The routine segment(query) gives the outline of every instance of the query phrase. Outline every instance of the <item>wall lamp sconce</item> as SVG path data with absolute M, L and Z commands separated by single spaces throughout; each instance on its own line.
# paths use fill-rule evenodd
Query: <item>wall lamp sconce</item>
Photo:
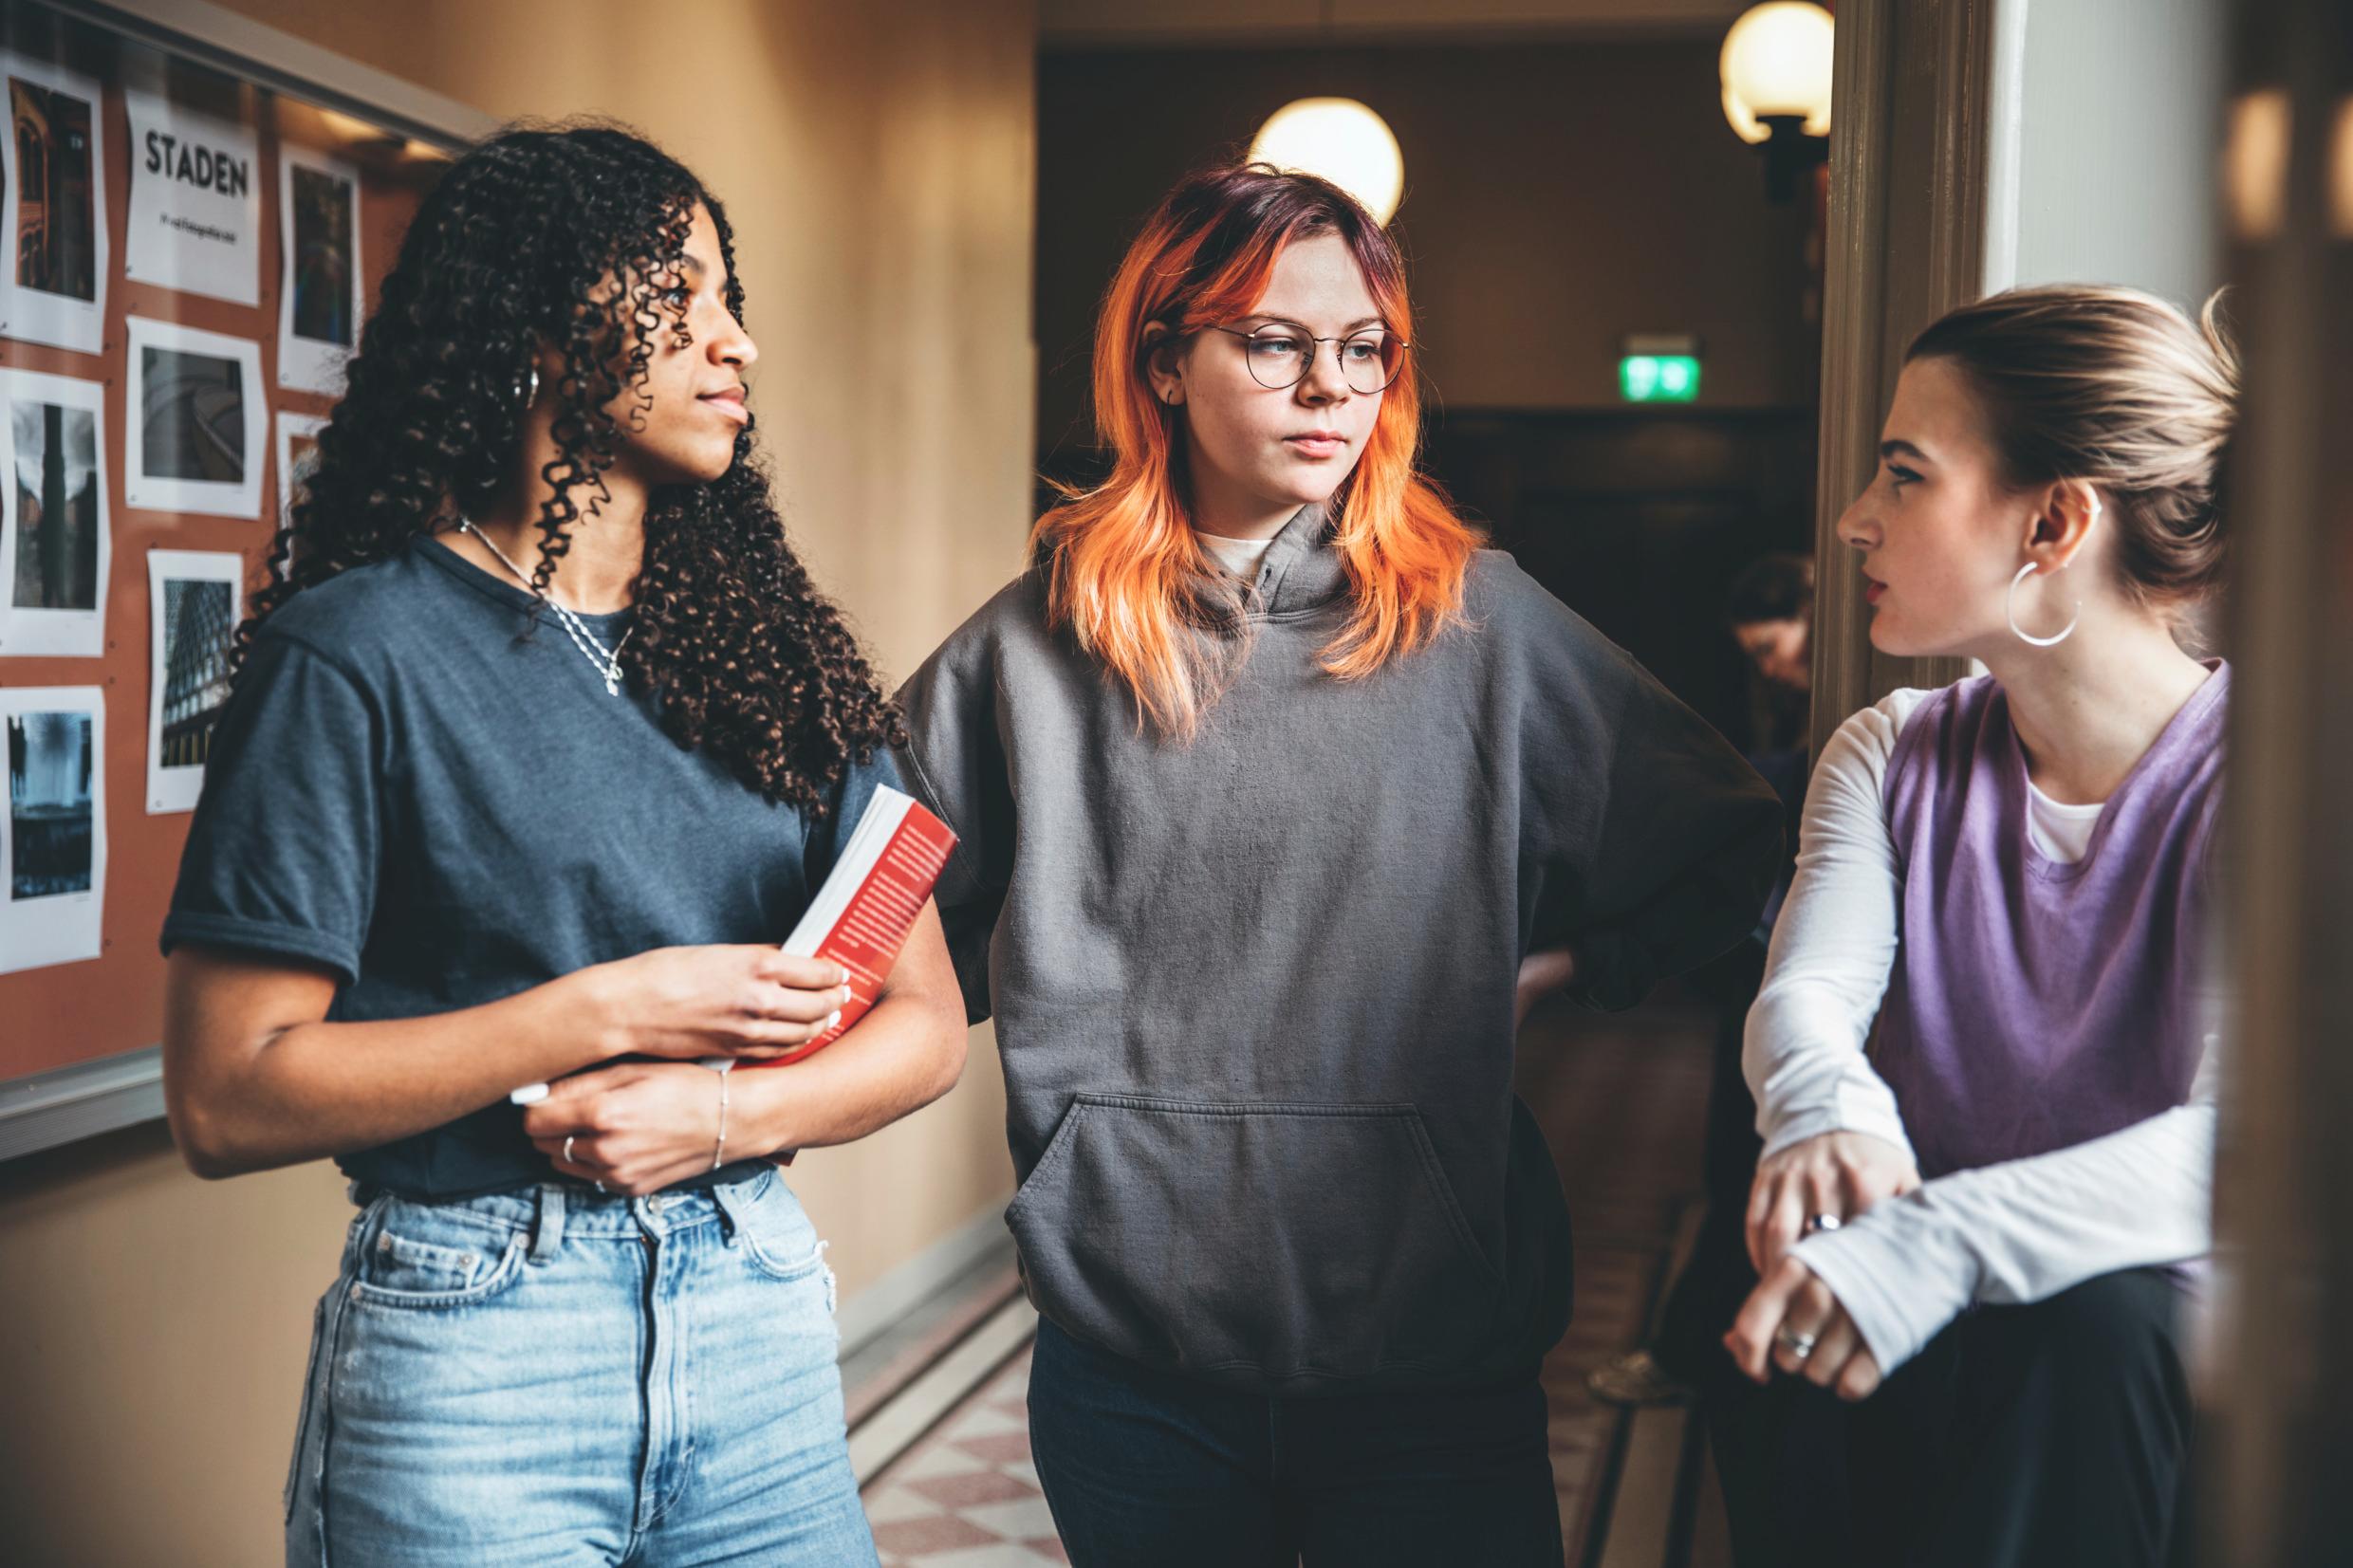
M 1764 148 L 1769 197 L 1779 202 L 1793 198 L 1801 172 L 1825 160 L 1831 122 L 1834 24 L 1829 12 L 1806 0 L 1770 0 L 1748 9 L 1728 31 L 1718 59 L 1723 106 L 1729 124 L 1743 140 Z

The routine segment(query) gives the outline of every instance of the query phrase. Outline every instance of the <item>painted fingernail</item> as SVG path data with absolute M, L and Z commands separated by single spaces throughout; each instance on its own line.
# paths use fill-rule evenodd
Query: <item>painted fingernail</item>
M 846 983 L 842 987 L 842 1001 L 845 1005 L 854 999 L 854 988 Z
M 829 1030 L 838 1025 L 842 1017 L 842 1012 L 838 1009 L 827 1019 L 824 1028 Z
M 845 988 L 850 985 L 852 978 L 851 972 L 843 966 L 841 972 L 840 984 Z

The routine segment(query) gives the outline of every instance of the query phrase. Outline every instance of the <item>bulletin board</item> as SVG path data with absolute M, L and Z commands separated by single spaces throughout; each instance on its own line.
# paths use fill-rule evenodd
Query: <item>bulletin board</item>
M 313 93 L 276 65 L 240 70 L 232 51 L 127 25 L 105 9 L 0 0 L 0 95 L 14 121 L 0 169 L 0 1158 L 157 1111 L 165 978 L 157 945 L 226 679 L 225 641 L 259 581 L 287 496 L 407 223 L 462 138 L 354 104 L 348 83 Z M 321 53 L 220 14 L 221 30 L 301 63 Z M 202 24 L 213 9 L 172 4 L 157 9 Z

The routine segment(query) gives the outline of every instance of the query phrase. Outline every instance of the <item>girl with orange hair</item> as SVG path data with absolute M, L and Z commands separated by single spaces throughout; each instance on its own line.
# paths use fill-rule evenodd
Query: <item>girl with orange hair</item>
M 1075 1564 L 1559 1564 L 1561 1546 L 1538 1366 L 1568 1317 L 1567 1219 L 1548 1150 L 1510 1086 L 1515 1024 L 1536 993 L 1565 985 L 1595 1006 L 1628 1005 L 1656 980 L 1724 950 L 1753 925 L 1777 859 L 1779 806 L 1733 751 L 1626 656 L 1479 540 L 1414 467 L 1419 402 L 1402 263 L 1387 234 L 1349 196 L 1320 179 L 1249 166 L 1191 176 L 1154 213 L 1110 286 L 1097 333 L 1093 393 L 1112 474 L 1040 520 L 1032 566 L 952 636 L 905 687 L 907 776 L 962 840 L 936 895 L 972 1019 L 996 1018 L 1019 1190 L 1008 1213 L 1041 1323 L 1030 1389 L 1032 1451 Z

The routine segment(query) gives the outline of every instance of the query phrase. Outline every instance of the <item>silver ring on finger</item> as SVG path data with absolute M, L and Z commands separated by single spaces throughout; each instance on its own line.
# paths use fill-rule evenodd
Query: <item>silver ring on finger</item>
M 562 1153 L 563 1161 L 567 1164 L 574 1163 L 573 1149 L 576 1134 L 568 1134 L 564 1142 Z
M 1801 1362 L 1810 1357 L 1818 1342 L 1817 1336 L 1795 1331 L 1785 1324 L 1776 1330 L 1775 1338 L 1777 1344 L 1789 1351 L 1793 1357 Z
M 1805 1223 L 1805 1231 L 1809 1234 L 1817 1232 L 1832 1232 L 1841 1229 L 1843 1222 L 1837 1213 L 1824 1212 L 1809 1216 Z

